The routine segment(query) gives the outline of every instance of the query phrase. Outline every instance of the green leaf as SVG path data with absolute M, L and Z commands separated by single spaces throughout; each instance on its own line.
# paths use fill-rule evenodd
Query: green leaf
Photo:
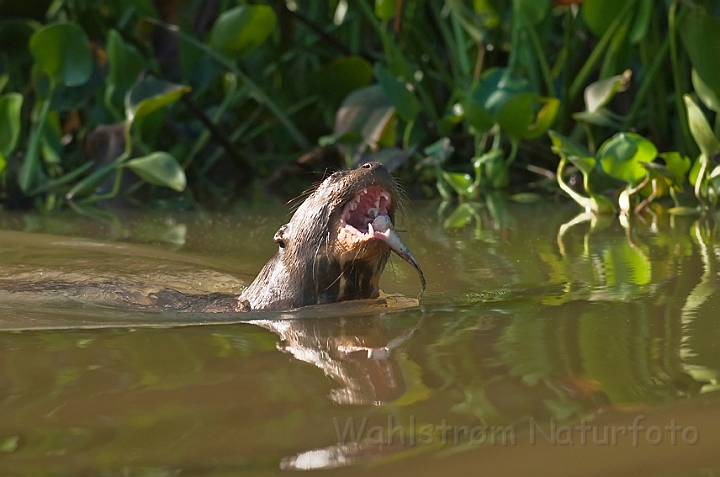
M 522 12 L 527 19 L 533 24 L 537 24 L 544 20 L 550 10 L 550 0 L 514 0 L 513 2 L 514 10 Z
M 156 152 L 140 158 L 136 158 L 128 161 L 124 166 L 129 168 L 145 181 L 151 184 L 167 187 L 182 193 L 186 186 L 186 177 L 182 168 L 175 158 L 166 152 Z
M 716 112 L 720 112 L 720 96 L 719 98 L 720 91 L 715 91 L 706 85 L 695 69 L 692 69 L 692 83 L 696 94 L 707 108 Z
M 567 137 L 555 131 L 550 130 L 549 134 L 552 144 L 552 151 L 560 156 L 565 158 L 573 163 L 584 174 L 590 174 L 596 165 L 596 161 L 592 154 L 584 147 L 575 143 Z
M 467 197 L 472 195 L 474 191 L 474 183 L 472 178 L 469 174 L 461 173 L 455 173 L 442 171 L 442 175 L 445 180 L 460 196 Z
M 629 69 L 622 74 L 592 83 L 585 89 L 584 96 L 586 108 L 587 112 L 593 113 L 599 110 L 609 103 L 616 93 L 627 89 L 632 73 Z
M 443 227 L 447 229 L 455 229 L 462 228 L 469 224 L 477 214 L 477 212 L 471 204 L 463 203 L 464 204 L 459 204 L 449 217 L 443 222 Z
M 609 175 L 624 181 L 634 186 L 646 176 L 646 170 L 640 163 L 653 161 L 658 153 L 656 147 L 652 142 L 637 134 L 623 132 L 615 135 L 603 143 L 598 152 L 597 156 L 604 171 Z
M 601 38 L 628 0 L 586 0 L 582 3 L 581 10 L 581 14 L 584 21 L 593 34 Z
M 560 99 L 548 97 L 539 97 L 535 100 L 543 105 L 535 116 L 534 121 L 526 130 L 521 138 L 530 139 L 537 138 L 548 130 L 553 123 L 557 114 L 560 104 Z
M 319 98 L 327 104 L 333 106 L 339 105 L 345 97 L 353 91 L 368 85 L 372 80 L 372 67 L 368 61 L 360 57 L 354 56 L 343 57 L 322 68 L 311 76 L 310 81 L 312 90 L 318 94 Z
M 22 95 L 18 93 L 10 93 L 0 96 L 0 155 L 7 158 L 14 150 L 17 144 L 21 129 L 21 110 L 23 99 Z
M 630 39 L 631 43 L 636 44 L 645 38 L 648 29 L 649 23 L 653 13 L 653 0 L 640 0 L 636 12 L 636 14 L 633 25 L 630 32 Z
M 449 138 L 444 137 L 423 149 L 423 153 L 427 156 L 427 163 L 433 165 L 440 165 L 446 161 L 454 152 L 454 148 Z
M 42 72 L 49 77 L 52 83 L 68 86 L 78 86 L 87 82 L 92 74 L 93 62 L 89 41 L 83 29 L 78 25 L 71 23 L 61 23 L 44 27 L 33 34 L 29 43 L 29 48 L 37 65 Z
M 145 65 L 144 59 L 138 50 L 134 46 L 126 44 L 120 34 L 114 30 L 109 31 L 107 45 L 107 54 L 109 69 L 107 79 L 108 83 L 117 91 L 123 93 L 136 82 Z
M 511 96 L 498 110 L 495 116 L 496 120 L 502 131 L 514 138 L 519 139 L 523 139 L 534 119 L 534 108 L 537 95 L 533 93 L 518 93 Z
M 720 45 L 720 18 L 705 13 L 698 9 L 689 11 L 678 28 L 682 41 L 688 53 L 693 68 L 707 89 L 713 92 L 716 97 L 720 97 L 720 65 L 716 49 L 711 45 Z
M 705 116 L 701 110 L 692 99 L 689 95 L 684 95 L 685 104 L 687 109 L 689 126 L 691 133 L 702 153 L 706 157 L 710 157 L 715 153 L 720 150 L 720 142 L 715 136 Z
M 659 155 L 665 162 L 665 167 L 674 174 L 677 179 L 679 188 L 684 183 L 688 172 L 691 166 L 691 161 L 688 157 L 684 156 L 677 152 L 666 152 Z
M 175 84 L 160 80 L 153 77 L 148 77 L 136 84 L 127 94 L 125 98 L 125 102 L 126 114 L 128 121 L 133 121 L 145 116 L 167 105 L 176 101 L 184 94 L 192 89 L 188 86 Z
M 269 5 L 243 5 L 231 9 L 221 14 L 213 26 L 210 36 L 210 46 L 227 55 L 243 57 L 259 46 L 271 35 L 275 28 L 277 21 L 276 13 Z
M 397 0 L 375 0 L 375 12 L 378 17 L 382 20 L 387 20 L 392 19 L 395 15 L 396 10 L 397 6 Z
M 336 114 L 334 129 L 334 136 L 339 138 L 353 132 L 359 134 L 365 144 L 372 148 L 376 148 L 385 130 L 392 124 L 395 117 L 395 109 L 391 104 L 380 85 L 371 85 L 354 91 L 346 97 Z
M 395 107 L 399 116 L 407 122 L 414 120 L 422 109 L 419 101 L 415 96 L 408 88 L 406 84 L 392 76 L 379 62 L 374 69 L 375 76 L 381 86 L 387 97 Z

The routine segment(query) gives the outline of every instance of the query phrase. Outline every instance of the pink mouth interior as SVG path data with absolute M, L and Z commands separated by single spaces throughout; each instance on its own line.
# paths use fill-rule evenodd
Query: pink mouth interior
M 369 230 L 368 225 L 374 221 L 378 217 L 386 217 L 389 223 L 388 211 L 391 201 L 390 194 L 380 187 L 372 186 L 360 190 L 356 195 L 344 208 L 341 220 L 341 226 L 351 226 L 359 232 L 363 234 L 368 234 Z

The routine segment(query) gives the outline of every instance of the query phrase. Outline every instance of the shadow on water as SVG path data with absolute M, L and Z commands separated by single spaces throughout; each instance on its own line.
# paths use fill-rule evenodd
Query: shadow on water
M 114 304 L 113 289 L 146 293 L 162 286 L 193 293 L 237 292 L 273 253 L 272 234 L 283 218 L 266 213 L 236 217 L 125 218 L 110 229 L 79 221 L 61 229 L 49 219 L 4 217 L 6 230 L 0 233 L 0 336 L 0 469 L 13 474 L 217 475 L 334 468 L 335 474 L 372 473 L 379 475 L 475 474 L 481 468 L 489 475 L 720 475 L 720 432 L 714 424 L 720 416 L 719 236 L 712 219 L 662 216 L 646 222 L 574 217 L 572 210 L 543 204 L 517 205 L 492 200 L 451 209 L 418 206 L 403 235 L 425 272 L 429 288 L 420 308 L 412 298 L 418 289 L 414 271 L 402 263 L 391 264 L 381 284 L 390 295 L 381 300 L 306 308 L 296 312 L 225 315 L 187 314 Z

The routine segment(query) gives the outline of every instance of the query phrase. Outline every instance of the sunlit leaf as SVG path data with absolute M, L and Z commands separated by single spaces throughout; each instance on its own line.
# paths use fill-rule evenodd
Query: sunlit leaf
M 10 93 L 0 96 L 0 156 L 7 157 L 14 151 L 21 131 L 21 111 L 23 100 L 22 94 L 17 93 Z
M 522 138 L 529 139 L 537 138 L 548 130 L 553 123 L 557 114 L 561 102 L 556 98 L 545 98 L 541 97 L 536 99 L 542 106 L 536 115 L 533 122 L 526 130 Z
M 594 168 L 596 164 L 596 160 L 592 154 L 584 147 L 575 143 L 570 139 L 563 135 L 555 131 L 549 131 L 549 135 L 551 139 L 553 152 L 569 160 L 585 174 L 589 174 Z
M 225 54 L 236 56 L 244 56 L 262 44 L 268 38 L 275 28 L 277 21 L 276 13 L 269 5 L 243 5 L 228 10 L 220 15 L 213 26 L 210 35 L 210 46 Z
M 408 88 L 405 83 L 392 76 L 381 64 L 377 63 L 374 70 L 374 74 L 390 102 L 394 105 L 399 116 L 406 121 L 413 121 L 422 109 L 419 101 L 415 96 Z
M 134 121 L 178 100 L 184 94 L 192 89 L 188 86 L 171 83 L 157 79 L 153 77 L 148 77 L 136 84 L 126 95 L 125 100 L 126 116 L 129 121 Z
M 694 163 L 688 174 L 688 182 L 694 186 L 696 183 L 702 167 L 702 163 L 707 162 L 707 158 L 704 154 L 700 154 Z
M 175 158 L 166 152 L 156 152 L 146 156 L 129 160 L 125 165 L 147 182 L 151 184 L 170 188 L 180 192 L 184 190 L 186 186 L 186 177 L 182 168 Z
M 33 34 L 29 43 L 29 48 L 38 67 L 54 84 L 63 84 L 67 86 L 79 86 L 88 81 L 92 73 L 93 64 L 89 41 L 83 29 L 75 23 L 61 23 L 44 27 Z
M 468 174 L 462 173 L 455 173 L 443 171 L 442 174 L 445 181 L 460 195 L 466 197 L 472 195 L 474 191 L 474 185 L 472 177 Z
M 654 160 L 657 155 L 657 150 L 652 142 L 635 133 L 618 133 L 603 143 L 598 152 L 597 156 L 604 171 L 609 175 L 624 181 L 632 185 L 636 184 L 646 176 L 646 170 L 640 163 Z
M 720 142 L 715 136 L 705 116 L 700 108 L 695 103 L 689 95 L 684 95 L 684 98 L 687 110 L 689 127 L 692 135 L 701 151 L 704 156 L 709 157 L 720 150 Z
M 688 157 L 684 156 L 677 152 L 666 152 L 659 155 L 665 162 L 665 167 L 674 174 L 677 179 L 680 188 L 685 181 L 685 180 L 692 163 Z
M 595 112 L 609 103 L 616 93 L 627 89 L 632 73 L 629 69 L 622 74 L 592 83 L 585 89 L 584 96 L 586 108 L 588 112 Z

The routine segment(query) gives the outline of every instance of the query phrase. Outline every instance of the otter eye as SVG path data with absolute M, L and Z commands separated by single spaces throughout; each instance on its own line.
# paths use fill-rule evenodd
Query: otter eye
M 373 166 L 372 165 L 371 163 L 366 163 L 361 166 L 361 167 L 365 169 L 369 169 Z

